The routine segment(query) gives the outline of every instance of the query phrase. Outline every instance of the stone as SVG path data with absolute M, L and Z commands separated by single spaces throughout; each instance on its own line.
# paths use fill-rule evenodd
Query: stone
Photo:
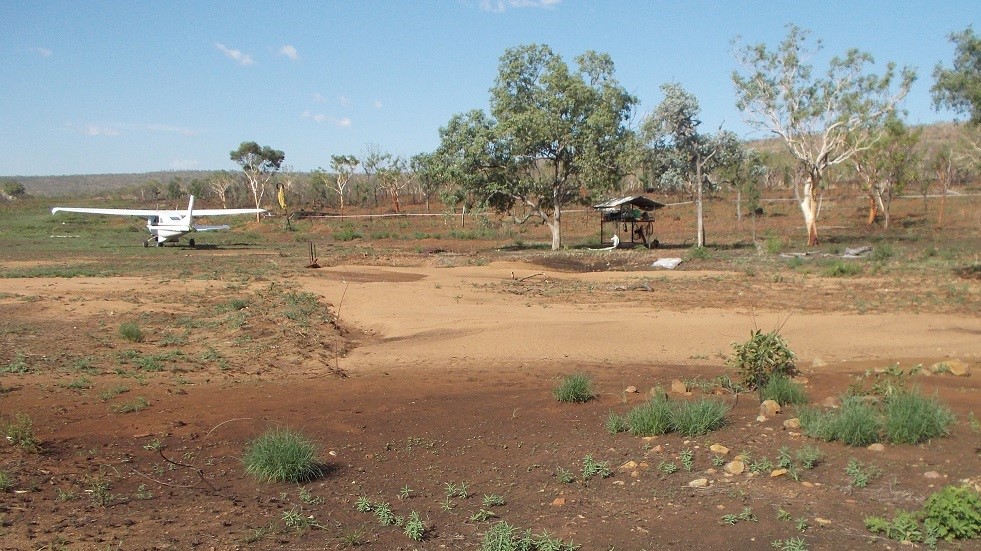
M 760 408 L 760 415 L 764 416 L 771 417 L 775 415 L 781 411 L 781 406 L 776 401 L 772 400 L 766 400 L 761 403 Z
M 784 421 L 783 426 L 787 429 L 800 429 L 800 423 L 799 418 L 792 418 Z
M 924 473 L 924 477 L 930 479 L 936 479 L 941 477 L 940 473 L 936 471 L 929 471 Z
M 625 471 L 630 471 L 634 470 L 638 467 L 638 463 L 634 460 L 630 460 L 620 466 L 618 470 Z
M 832 521 L 821 517 L 815 517 L 814 522 L 815 520 L 815 523 L 821 526 L 830 526 L 832 523 Z
M 806 481 L 802 481 L 804 482 L 801 482 L 801 486 L 809 488 L 814 487 L 814 484 L 810 482 Z
M 780 468 L 778 469 L 774 469 L 770 474 L 770 478 L 774 478 L 786 475 L 788 472 L 788 470 L 784 468 Z
M 812 361 L 812 366 L 815 367 L 825 367 L 828 365 L 827 362 L 822 359 L 818 357 L 815 357 Z
M 820 404 L 824 407 L 833 408 L 837 408 L 841 405 L 840 399 L 836 396 L 831 396 L 824 399 Z
M 628 386 L 625 390 L 626 393 L 637 393 L 638 391 L 637 387 L 632 385 L 630 386 Z
M 970 373 L 970 366 L 964 361 L 957 359 L 953 359 L 945 361 L 934 363 L 930 369 L 933 373 L 948 372 L 953 375 L 958 376 L 968 376 Z
M 885 447 L 883 444 L 879 443 L 875 443 L 868 446 L 867 449 L 874 452 L 881 452 L 885 451 Z
M 679 379 L 674 379 L 671 383 L 671 388 L 670 386 L 672 392 L 678 394 L 684 394 L 688 392 L 688 389 L 685 383 Z
M 696 488 L 704 488 L 708 487 L 709 483 L 708 478 L 701 478 L 690 481 L 688 484 L 689 487 Z
M 567 500 L 563 497 L 556 497 L 550 505 L 560 507 L 565 505 L 566 501 Z
M 724 466 L 724 470 L 726 473 L 735 475 L 740 474 L 744 472 L 746 468 L 745 463 L 739 460 L 735 460 L 728 463 Z
M 725 446 L 717 443 L 710 445 L 710 451 L 715 454 L 720 455 L 727 455 L 730 449 Z
M 767 421 L 767 417 L 763 415 L 759 415 L 756 419 L 756 421 L 761 423 Z

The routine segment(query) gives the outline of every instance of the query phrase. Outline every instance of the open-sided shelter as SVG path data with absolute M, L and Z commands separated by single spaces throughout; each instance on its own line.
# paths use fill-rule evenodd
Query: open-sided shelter
M 649 248 L 655 248 L 659 246 L 659 242 L 653 236 L 654 211 L 666 205 L 641 195 L 613 199 L 593 206 L 601 214 L 600 235 L 600 242 L 605 244 L 605 234 L 604 229 L 607 224 L 612 224 L 611 236 L 620 234 L 621 230 L 625 233 L 629 231 L 630 243 L 636 243 L 637 237 Z

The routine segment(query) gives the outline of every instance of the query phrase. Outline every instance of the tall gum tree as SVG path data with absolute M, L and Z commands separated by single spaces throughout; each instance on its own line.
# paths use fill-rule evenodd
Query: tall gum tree
M 866 66 L 875 63 L 871 55 L 856 49 L 849 49 L 843 57 L 835 56 L 828 63 L 826 72 L 819 77 L 808 60 L 823 48 L 820 41 L 809 42 L 809 31 L 789 24 L 786 38 L 772 51 L 765 44 L 741 45 L 735 40 L 736 56 L 744 71 L 735 70 L 731 76 L 736 89 L 737 107 L 743 112 L 748 124 L 757 129 L 780 137 L 804 174 L 803 193 L 798 197 L 807 233 L 807 245 L 818 245 L 817 215 L 818 211 L 817 193 L 829 168 L 846 162 L 856 154 L 872 146 L 882 135 L 885 120 L 898 109 L 898 103 L 906 96 L 917 75 L 910 67 L 903 68 L 897 81 L 895 64 L 889 63 L 882 76 L 866 72 Z
M 702 197 L 704 187 L 711 183 L 709 179 L 710 174 L 731 165 L 737 165 L 742 161 L 743 151 L 738 139 L 733 133 L 721 130 L 715 134 L 706 134 L 699 132 L 699 104 L 695 96 L 676 83 L 666 83 L 661 87 L 665 97 L 652 113 L 643 120 L 641 127 L 641 135 L 648 143 L 648 169 L 663 187 L 672 188 L 687 187 L 694 197 L 696 212 L 696 246 L 705 247 L 705 234 Z
M 285 154 L 268 146 L 260 146 L 255 142 L 242 142 L 238 149 L 230 152 L 230 159 L 241 166 L 253 197 L 256 209 L 261 208 L 261 203 L 268 183 L 281 167 L 285 158 Z M 260 220 L 260 214 L 256 213 L 257 221 Z
M 638 101 L 615 80 L 613 60 L 607 55 L 589 51 L 577 57 L 578 70 L 573 70 L 546 45 L 531 44 L 508 49 L 500 59 L 498 76 L 490 92 L 491 117 L 478 110 L 456 116 L 441 131 L 441 144 L 437 152 L 453 168 L 449 171 L 457 183 L 498 210 L 514 212 L 517 206 L 526 210 L 519 222 L 537 216 L 551 229 L 551 250 L 561 248 L 561 218 L 563 206 L 571 202 L 587 202 L 595 193 L 612 188 L 624 175 L 624 159 L 633 143 L 633 132 L 625 125 Z

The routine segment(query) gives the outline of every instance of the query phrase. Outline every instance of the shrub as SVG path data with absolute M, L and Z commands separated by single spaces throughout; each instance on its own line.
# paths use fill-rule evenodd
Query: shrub
M 928 398 L 913 392 L 901 392 L 885 398 L 885 432 L 888 442 L 915 444 L 940 436 L 945 436 L 949 432 L 948 428 L 955 420 L 950 410 L 935 398 Z
M 808 397 L 806 391 L 802 385 L 793 381 L 787 377 L 779 374 L 771 376 L 760 392 L 762 400 L 774 400 L 782 406 L 789 404 L 802 405 L 808 403 Z
M 863 271 L 861 265 L 853 263 L 841 261 L 836 261 L 825 269 L 824 274 L 827 277 L 848 277 L 860 275 Z
M 591 380 L 588 375 L 579 373 L 566 376 L 554 390 L 554 394 L 557 400 L 561 402 L 567 402 L 580 403 L 588 401 L 594 397 Z
M 792 375 L 796 372 L 795 361 L 796 356 L 776 330 L 764 334 L 758 329 L 751 334 L 751 338 L 743 343 L 732 343 L 734 352 L 726 361 L 726 366 L 736 370 L 740 385 L 746 388 L 753 389 L 760 388 L 766 385 L 771 376 L 777 374 L 788 376 Z
M 307 482 L 315 479 L 322 474 L 322 466 L 315 461 L 315 445 L 301 435 L 286 429 L 275 429 L 266 432 L 250 442 L 243 460 L 247 472 L 260 480 L 297 483 Z
M 924 523 L 930 533 L 939 538 L 949 541 L 956 539 L 970 539 L 981 536 L 981 498 L 972 488 L 964 487 L 947 486 L 941 490 L 929 496 L 925 502 L 923 510 Z
M 636 436 L 653 436 L 668 433 L 671 429 L 672 406 L 665 395 L 659 393 L 647 402 L 636 407 L 629 412 L 626 417 L 629 433 Z
M 119 326 L 119 333 L 125 340 L 136 343 L 143 342 L 144 338 L 143 332 L 139 325 L 134 322 L 125 322 Z
M 699 400 L 679 402 L 672 410 L 671 421 L 673 429 L 689 437 L 702 435 L 719 428 L 723 425 L 725 416 L 729 407 L 718 401 L 704 398 Z
M 610 412 L 607 417 L 605 423 L 605 428 L 610 435 L 615 435 L 629 430 L 629 424 L 626 418 L 614 412 Z

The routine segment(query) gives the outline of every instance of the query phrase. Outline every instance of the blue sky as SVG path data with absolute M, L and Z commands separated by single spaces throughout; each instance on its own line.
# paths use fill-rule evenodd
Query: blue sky
M 661 100 L 660 84 L 676 80 L 700 99 L 704 129 L 723 127 L 752 138 L 735 106 L 730 74 L 736 68 L 730 40 L 777 45 L 790 22 L 809 29 L 825 43 L 824 58 L 856 47 L 874 54 L 877 72 L 889 61 L 916 68 L 920 77 L 905 103 L 912 124 L 954 119 L 952 113 L 934 113 L 930 101 L 931 72 L 938 61 L 950 65 L 954 51 L 946 36 L 977 22 L 980 11 L 976 1 L 730 1 L 445 0 L 221 2 L 195 1 L 0 1 L 0 176 L 142 172 L 178 169 L 238 169 L 227 154 L 245 140 L 284 150 L 287 164 L 300 172 L 328 166 L 332 154 L 362 154 L 370 143 L 383 151 L 406 156 L 436 148 L 439 128 L 455 113 L 486 107 L 500 56 L 509 47 L 531 43 L 548 44 L 568 62 L 587 49 L 611 54 L 621 83 L 641 100 L 635 123 Z

